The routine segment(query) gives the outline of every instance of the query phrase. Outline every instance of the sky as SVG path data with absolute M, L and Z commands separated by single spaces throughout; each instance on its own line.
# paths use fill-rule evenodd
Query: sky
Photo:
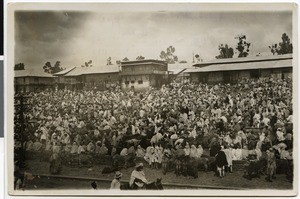
M 175 55 L 181 60 L 192 62 L 193 54 L 199 54 L 203 60 L 213 60 L 219 53 L 218 48 L 219 44 L 227 44 L 235 49 L 237 41 L 234 37 L 244 33 L 251 44 L 249 56 L 254 56 L 259 53 L 263 55 L 270 55 L 269 45 L 281 42 L 281 34 L 286 33 L 292 40 L 292 12 L 286 11 L 252 12 L 248 11 L 240 12 L 215 11 L 208 12 L 198 11 L 167 11 L 119 12 L 109 11 L 104 12 L 98 11 L 67 11 L 19 11 L 15 12 L 15 64 L 22 62 L 29 68 L 41 68 L 49 60 L 53 66 L 56 61 L 60 61 L 62 67 L 66 68 L 82 65 L 85 61 L 93 60 L 93 66 L 102 66 L 106 64 L 107 57 L 111 57 L 113 63 L 126 57 L 132 60 L 141 55 L 149 59 L 159 59 L 160 52 L 171 45 L 175 47 Z

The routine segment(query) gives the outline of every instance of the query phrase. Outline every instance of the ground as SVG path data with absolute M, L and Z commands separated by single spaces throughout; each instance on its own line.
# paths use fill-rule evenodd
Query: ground
M 162 183 L 171 184 L 198 185 L 202 186 L 203 188 L 207 187 L 239 189 L 292 189 L 292 183 L 288 182 L 285 175 L 277 175 L 277 178 L 272 182 L 267 182 L 264 175 L 259 178 L 253 178 L 252 180 L 248 180 L 242 177 L 243 173 L 243 169 L 236 170 L 232 173 L 227 173 L 224 178 L 219 178 L 213 174 L 215 172 L 209 172 L 199 171 L 199 178 L 195 179 L 191 177 L 176 176 L 173 172 L 163 175 L 161 169 L 152 169 L 148 167 L 144 168 L 146 176 L 149 181 L 153 181 L 162 176 Z M 27 182 L 26 187 L 28 189 L 62 189 L 75 188 L 90 189 L 90 180 L 57 179 L 44 177 L 37 178 Z M 64 166 L 61 175 L 64 176 L 69 176 L 104 179 L 113 179 L 115 173 L 105 174 L 100 173 L 105 166 L 99 165 L 88 168 L 73 168 Z M 41 162 L 38 160 L 30 160 L 26 162 L 30 170 L 27 170 L 33 174 L 45 175 L 49 174 L 49 162 Z M 129 168 L 120 170 L 123 174 L 122 180 L 128 181 L 133 168 Z M 109 182 L 98 182 L 98 187 L 101 189 L 109 189 Z M 171 185 L 164 187 L 167 188 L 175 188 Z M 187 187 L 174 187 L 176 188 L 185 188 Z

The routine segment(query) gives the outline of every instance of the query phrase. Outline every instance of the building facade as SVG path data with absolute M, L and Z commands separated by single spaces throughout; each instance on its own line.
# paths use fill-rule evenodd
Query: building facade
M 243 58 L 227 59 L 223 59 L 217 60 L 210 62 L 206 62 L 195 64 L 197 68 L 193 69 L 187 69 L 184 73 L 188 73 L 190 78 L 190 82 L 199 83 L 206 83 L 210 84 L 219 83 L 229 83 L 234 84 L 238 82 L 242 79 L 255 79 L 271 77 L 275 79 L 281 79 L 292 78 L 292 73 L 293 69 L 292 64 L 293 59 L 291 53 L 286 55 L 277 55 L 266 57 Z
M 57 73 L 53 74 L 53 75 L 55 78 L 56 88 L 59 89 L 65 89 L 66 80 L 64 79 L 66 79 L 65 76 L 67 74 L 76 68 L 77 67 L 73 67 L 71 68 L 65 69 Z
M 41 90 L 50 89 L 54 89 L 55 85 L 55 81 L 52 75 L 44 72 L 39 72 L 26 69 L 28 70 L 19 70 L 15 71 L 14 84 L 15 93 L 16 92 L 36 92 Z
M 146 90 L 152 87 L 157 88 L 161 87 L 164 83 L 165 84 L 169 83 L 168 74 L 168 64 L 164 61 L 155 60 L 149 59 L 150 60 L 129 61 L 125 62 L 121 62 L 121 88 L 124 90 L 130 90 L 139 91 Z
M 115 88 L 115 87 L 120 85 L 120 83 L 119 66 L 111 65 L 106 65 L 108 66 L 92 67 L 88 68 L 87 70 L 83 72 L 82 76 L 83 76 L 84 85 L 84 89 L 91 90 L 91 89 L 96 90 L 105 90 L 111 88 Z

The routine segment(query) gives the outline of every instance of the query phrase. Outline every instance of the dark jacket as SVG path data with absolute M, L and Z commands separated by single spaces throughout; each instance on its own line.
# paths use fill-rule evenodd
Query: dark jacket
M 225 152 L 221 150 L 217 153 L 216 158 L 216 163 L 218 167 L 222 167 L 226 165 L 228 165 L 228 164 L 225 153 L 223 153 Z

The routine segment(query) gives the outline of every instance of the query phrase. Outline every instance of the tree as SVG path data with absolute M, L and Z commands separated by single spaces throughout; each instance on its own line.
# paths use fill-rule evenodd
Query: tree
M 238 39 L 238 43 L 236 47 L 236 49 L 237 49 L 239 53 L 238 57 L 247 57 L 249 54 L 250 48 L 249 48 L 251 44 L 252 43 L 247 42 L 246 39 L 246 35 L 242 35 L 244 34 L 240 35 L 239 35 L 234 38 L 237 39 Z
M 128 61 L 130 60 L 126 57 L 121 61 Z
M 17 63 L 19 64 L 15 64 L 14 69 L 15 70 L 25 70 L 25 64 L 23 63 Z
M 225 45 L 221 44 L 220 44 L 218 48 L 220 53 L 219 55 L 214 58 L 219 59 L 232 58 L 234 54 L 234 52 L 233 48 L 229 47 L 226 43 Z
M 178 62 L 178 58 L 175 54 L 174 56 L 175 51 L 175 47 L 171 46 L 169 46 L 166 51 L 165 53 L 165 51 L 161 51 L 160 56 L 161 59 L 167 61 L 167 63 L 171 64 L 175 64 L 173 63 Z
M 291 42 L 290 43 L 290 39 L 286 33 L 283 33 L 281 38 L 282 40 L 283 41 L 278 44 L 274 44 L 271 46 L 269 46 L 270 49 L 273 55 L 276 54 L 280 55 L 281 54 L 286 54 L 293 53 L 293 46 Z
M 83 63 L 85 64 L 80 66 L 82 67 L 92 67 L 93 65 L 92 64 L 92 60 L 88 60 L 90 61 Z
M 50 62 L 46 62 L 44 66 L 43 65 L 44 72 L 49 73 L 51 74 L 52 72 L 51 71 L 52 67 Z
M 60 61 L 57 61 L 52 69 L 52 74 L 57 73 L 63 70 L 62 66 L 61 68 L 60 65 Z
M 52 74 L 62 71 L 63 69 L 64 68 L 60 67 L 60 63 L 62 63 L 60 61 L 56 61 L 55 65 L 52 67 L 51 62 L 46 62 L 44 66 L 43 65 L 44 72 L 51 74 Z
M 202 60 L 199 54 L 197 54 L 194 56 L 196 59 L 196 63 L 199 63 L 203 61 L 203 58 Z M 194 64 L 194 60 L 193 58 L 193 62 Z
M 107 60 L 107 65 L 112 65 L 111 57 L 110 56 Z
M 142 56 L 139 56 L 135 59 L 138 60 L 144 60 L 146 58 Z

